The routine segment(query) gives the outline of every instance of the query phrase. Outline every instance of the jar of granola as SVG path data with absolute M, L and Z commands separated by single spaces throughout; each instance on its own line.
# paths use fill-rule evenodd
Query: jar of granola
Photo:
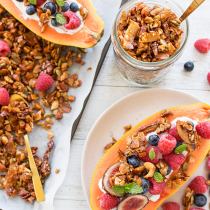
M 123 78 L 133 84 L 140 86 L 147 86 L 159 82 L 172 68 L 174 64 L 180 57 L 185 49 L 189 34 L 189 24 L 187 19 L 181 23 L 178 19 L 182 15 L 184 11 L 177 3 L 172 0 L 144 0 L 143 3 L 138 0 L 130 0 L 124 5 L 122 7 L 119 12 L 113 25 L 111 37 L 113 46 L 116 63 L 119 71 Z

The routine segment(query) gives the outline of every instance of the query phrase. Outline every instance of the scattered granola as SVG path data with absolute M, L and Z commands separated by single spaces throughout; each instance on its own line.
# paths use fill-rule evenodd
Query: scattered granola
M 60 171 L 60 169 L 56 169 L 55 172 L 57 175 Z
M 190 208 L 192 205 L 194 201 L 194 196 L 193 195 L 194 191 L 189 188 L 188 187 L 185 191 L 185 196 L 183 198 L 182 203 L 185 208 L 183 209 L 186 210 L 190 210 Z
M 140 2 L 142 3 L 136 3 L 134 8 L 129 11 L 128 14 L 124 11 L 123 11 L 119 22 L 117 35 L 121 44 L 123 48 L 129 55 L 138 60 L 146 62 L 156 62 L 167 59 L 175 53 L 179 48 L 181 44 L 181 39 L 183 31 L 179 28 L 180 22 L 175 14 L 169 9 L 160 8 L 159 6 L 155 5 L 152 9 L 145 4 L 146 3 Z
M 32 132 L 35 124 L 40 125 L 48 131 L 54 123 L 53 122 L 54 115 L 56 120 L 62 119 L 63 114 L 71 111 L 71 106 L 68 93 L 69 88 L 75 88 L 79 87 L 83 84 L 78 78 L 78 74 L 72 74 L 67 70 L 73 63 L 73 59 L 77 56 L 76 52 L 72 51 L 62 54 L 66 47 L 46 41 L 29 30 L 0 6 L 1 19 L 0 22 L 0 38 L 9 45 L 11 52 L 8 57 L 0 56 L 0 89 L 6 89 L 10 97 L 10 104 L 7 106 L 0 106 L 0 172 L 6 172 L 6 175 L 0 175 L 0 189 L 5 189 L 8 196 L 12 197 L 18 195 L 27 201 L 33 202 L 36 198 L 33 186 L 32 177 L 27 154 L 26 149 L 18 146 L 24 146 L 24 142 L 23 135 Z M 55 134 L 50 130 L 47 137 L 51 140 L 47 143 L 48 147 L 42 159 L 37 154 L 38 147 L 32 147 L 32 153 L 43 185 L 45 181 L 45 177 L 51 173 L 50 164 L 48 160 L 54 145 L 52 138 Z M 35 88 L 39 75 L 43 73 L 51 76 L 55 83 L 53 91 L 46 90 L 36 93 Z M 51 112 L 45 114 L 45 107 L 51 107 Z M 36 100 L 41 99 L 41 104 Z
M 130 124 L 126 126 L 123 126 L 123 128 L 125 132 L 124 133 L 128 132 L 130 129 L 131 131 L 132 125 Z
M 112 142 L 108 143 L 105 147 L 104 146 L 103 153 L 106 153 L 117 141 L 113 136 L 112 138 Z

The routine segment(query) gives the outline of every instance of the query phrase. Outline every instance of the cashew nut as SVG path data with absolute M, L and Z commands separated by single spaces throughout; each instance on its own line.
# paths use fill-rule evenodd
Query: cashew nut
M 145 162 L 144 165 L 144 167 L 148 170 L 149 170 L 148 174 L 143 177 L 144 178 L 148 179 L 149 178 L 154 176 L 155 170 L 156 169 L 155 165 L 149 162 Z

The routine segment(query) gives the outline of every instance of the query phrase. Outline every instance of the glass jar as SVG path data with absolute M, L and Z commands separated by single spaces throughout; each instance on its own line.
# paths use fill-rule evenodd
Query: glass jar
M 180 27 L 183 31 L 180 48 L 177 51 L 177 52 L 167 59 L 162 61 L 156 62 L 146 62 L 140 61 L 130 56 L 122 47 L 117 36 L 117 28 L 123 10 L 128 13 L 130 9 L 134 8 L 136 3 L 140 3 L 142 0 L 129 0 L 126 4 L 122 6 L 116 18 L 112 28 L 112 33 L 111 35 L 115 58 L 117 67 L 122 77 L 126 80 L 135 85 L 142 86 L 146 86 L 154 84 L 162 80 L 165 75 L 171 70 L 175 62 L 179 59 L 183 52 L 186 46 L 188 40 L 189 32 L 189 24 L 187 19 L 183 21 L 180 25 Z M 143 2 L 151 8 L 155 5 L 159 5 L 158 6 L 163 8 L 170 9 L 178 16 L 176 17 L 181 17 L 184 11 L 177 3 L 172 0 L 144 0 Z

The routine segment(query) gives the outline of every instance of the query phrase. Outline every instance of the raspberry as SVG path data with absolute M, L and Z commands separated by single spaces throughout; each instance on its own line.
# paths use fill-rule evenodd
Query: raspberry
M 64 24 L 64 27 L 69 30 L 75 29 L 79 27 L 81 25 L 81 21 L 77 15 L 73 12 L 69 11 L 68 11 L 64 13 L 64 17 L 66 18 L 67 22 L 67 24 Z
M 150 184 L 150 188 L 149 190 L 150 194 L 154 195 L 158 195 L 162 193 L 161 192 L 165 189 L 166 185 L 165 181 L 161 182 L 162 183 L 157 183 L 153 177 L 148 179 Z
M 206 185 L 206 181 L 204 177 L 202 176 L 198 176 L 194 178 L 191 182 L 188 187 L 192 190 L 194 190 L 194 192 L 198 194 L 202 194 L 206 192 L 208 190 L 208 186 Z
M 175 138 L 176 138 L 177 141 L 182 142 L 183 142 L 183 141 L 179 135 L 177 129 L 177 127 L 175 126 L 171 128 L 170 127 L 168 134 L 169 134 Z
M 207 164 L 208 169 L 210 170 L 210 157 L 208 157 Z
M 9 45 L 5 42 L 1 40 L 0 41 L 0 56 L 4 56 L 5 57 L 9 55 L 10 53 L 10 49 Z
M 168 154 L 173 151 L 173 150 L 175 147 L 177 142 L 175 138 L 169 134 L 164 134 L 166 135 L 162 135 L 160 138 L 158 145 L 159 150 L 162 155 L 164 155 Z
M 35 90 L 42 91 L 49 89 L 54 83 L 54 81 L 51 76 L 45 73 L 43 73 L 39 75 L 35 88 L 37 89 Z
M 192 210 L 204 210 L 206 209 L 194 208 L 189 209 Z
M 139 159 L 145 162 L 150 162 L 154 164 L 156 164 L 158 161 L 158 149 L 154 146 L 150 146 L 146 148 L 146 153 L 148 154 L 144 157 L 140 157 Z M 155 149 L 154 150 L 156 156 L 155 157 L 155 159 L 151 160 L 149 156 L 149 153 L 151 149 Z
M 168 203 L 164 203 L 162 206 L 162 209 L 165 210 L 180 210 L 180 205 L 178 203 L 174 202 L 166 202 Z
M 207 80 L 210 85 L 210 72 L 208 72 L 207 76 Z
M 196 130 L 199 136 L 200 136 L 205 139 L 210 139 L 210 122 L 206 121 L 207 122 L 203 122 L 196 125 Z
M 4 88 L 0 88 L 0 105 L 7 106 L 9 105 L 10 101 L 10 97 L 8 91 Z
M 201 53 L 208 53 L 208 52 L 210 49 L 210 39 L 199 39 L 201 40 L 197 40 L 194 45 L 197 50 Z
M 118 201 L 117 197 L 115 197 L 107 193 L 105 193 L 101 195 L 100 198 L 100 205 L 101 209 L 105 210 L 109 210 L 114 208 L 118 205 Z
M 47 0 L 37 0 L 36 6 L 40 6 L 44 4 Z
M 177 154 L 173 152 L 172 153 L 165 155 L 163 155 L 163 159 L 168 163 L 169 167 L 173 170 L 177 170 L 181 164 L 183 164 L 186 158 L 183 154 Z

